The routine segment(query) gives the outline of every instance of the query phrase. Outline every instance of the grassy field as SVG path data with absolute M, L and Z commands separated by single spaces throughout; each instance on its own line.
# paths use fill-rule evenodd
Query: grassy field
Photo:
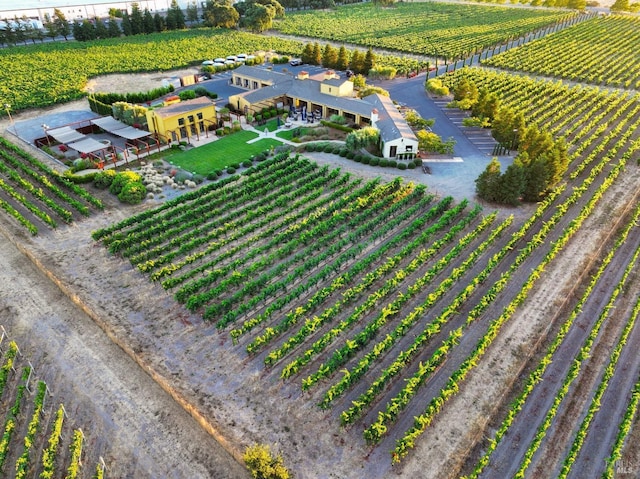
M 282 144 L 276 140 L 267 138 L 251 143 L 246 142 L 257 137 L 256 133 L 249 131 L 242 131 L 222 138 L 206 145 L 193 149 L 178 152 L 164 159 L 187 171 L 205 175 L 217 169 L 224 169 L 226 166 L 246 160 L 259 153 Z
M 283 19 L 276 22 L 275 28 L 286 34 L 300 35 L 417 54 L 446 56 L 452 58 L 471 51 L 500 43 L 509 38 L 533 31 L 572 15 L 566 11 L 522 9 L 428 2 L 414 3 L 399 3 L 390 8 L 382 8 L 372 3 L 343 6 L 333 10 L 290 13 Z

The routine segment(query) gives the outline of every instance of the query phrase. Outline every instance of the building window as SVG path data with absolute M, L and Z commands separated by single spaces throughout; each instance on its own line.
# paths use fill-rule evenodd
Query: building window
M 412 152 L 413 150 L 413 146 L 411 145 L 407 145 L 405 149 L 406 152 Z
M 193 115 L 189 115 L 188 118 L 189 123 L 193 123 L 194 121 L 194 117 Z
M 186 123 L 185 122 L 184 118 L 179 118 L 178 121 L 178 125 L 182 126 Z
M 257 89 L 258 87 L 258 83 L 257 81 L 253 81 L 253 89 Z
M 197 116 L 198 120 L 202 120 L 203 118 L 203 113 L 201 112 L 196 114 L 198 115 Z

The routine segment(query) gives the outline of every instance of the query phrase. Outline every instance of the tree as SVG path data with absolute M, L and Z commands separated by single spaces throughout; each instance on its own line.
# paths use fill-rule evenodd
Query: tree
M 366 75 L 368 72 L 364 70 L 364 54 L 357 50 L 353 50 L 350 63 L 350 68 L 354 73 L 358 74 L 362 74 Z
M 355 130 L 347 135 L 345 139 L 345 146 L 352 151 L 372 145 L 378 144 L 379 138 L 379 129 L 372 127 L 365 127 L 358 130 Z
M 88 41 L 92 40 L 96 38 L 96 33 L 94 25 L 86 19 L 81 22 L 74 22 L 72 27 L 72 31 L 74 38 L 78 41 Z
M 198 9 L 197 5 L 194 1 L 187 3 L 186 14 L 186 20 L 191 23 L 198 23 L 199 18 L 198 13 Z
M 94 18 L 95 30 L 96 38 L 102 39 L 109 38 L 109 32 L 107 27 L 104 22 L 100 19 L 98 18 Z
M 111 16 L 109 17 L 108 28 L 108 36 L 111 38 L 117 38 L 121 36 L 122 32 L 120 28 L 116 19 L 116 17 Z
M 497 158 L 494 157 L 484 170 L 475 181 L 476 185 L 476 192 L 480 198 L 486 201 L 493 202 L 497 199 L 497 194 L 501 176 L 500 170 L 501 166 Z
M 309 63 L 313 65 L 321 65 L 322 61 L 322 50 L 318 42 L 315 42 L 313 46 L 313 51 L 311 60 Z
M 57 35 L 58 37 L 58 29 L 55 23 L 52 19 L 50 15 L 47 13 L 45 13 L 44 18 L 43 26 L 44 26 L 46 32 L 46 36 L 51 38 L 54 39 Z
M 615 0 L 615 2 L 611 5 L 610 10 L 615 12 L 618 11 L 630 11 L 630 4 L 629 0 Z
M 143 33 L 148 34 L 155 32 L 155 22 L 153 16 L 149 10 L 146 7 L 143 13 L 142 28 L 143 26 Z
M 58 9 L 54 9 L 54 23 L 57 29 L 57 34 L 64 37 L 66 42 L 68 39 L 68 37 L 71 33 L 71 27 L 69 23 L 66 19 L 63 13 Z
M 471 103 L 475 103 L 477 101 L 479 94 L 478 90 L 475 84 L 465 77 L 463 77 L 457 84 L 454 88 L 453 91 L 454 100 L 459 101 L 463 100 L 467 100 Z
M 126 36 L 129 36 L 133 34 L 132 31 L 132 27 L 130 17 L 127 11 L 123 12 L 122 24 L 121 25 L 123 34 Z
M 492 123 L 492 135 L 497 142 L 509 148 L 517 149 L 520 135 L 524 133 L 525 127 L 524 117 L 522 113 L 516 114 L 511 108 L 501 107 L 498 112 Z
M 231 28 L 236 27 L 240 18 L 240 14 L 237 9 L 233 7 L 229 1 L 218 1 L 208 0 L 205 5 L 203 15 L 205 25 L 210 27 Z
M 500 178 L 498 182 L 496 196 L 495 200 L 500 203 L 507 204 L 514 206 L 518 205 L 523 194 L 526 184 L 526 176 L 525 171 L 521 163 L 516 159 L 513 164 L 508 166 L 505 172 Z
M 302 62 L 306 64 L 311 64 L 313 60 L 313 52 L 314 48 L 312 44 L 311 43 L 307 43 L 304 47 L 300 58 L 301 58 Z
M 166 22 L 168 30 L 184 29 L 186 25 L 185 16 L 183 12 L 180 8 L 176 0 L 172 0 L 171 4 L 167 12 L 166 18 Z
M 347 50 L 343 44 L 338 51 L 337 59 L 335 69 L 342 71 L 348 69 L 349 63 L 349 56 Z
M 254 32 L 259 33 L 272 27 L 272 21 L 275 16 L 274 8 L 257 3 L 254 3 L 247 8 L 244 19 L 244 25 Z
M 376 59 L 374 54 L 371 48 L 368 48 L 367 52 L 365 54 L 363 62 L 363 69 L 362 73 L 366 75 L 375 67 L 375 63 Z
M 419 130 L 416 134 L 418 141 L 418 148 L 423 151 L 444 154 L 452 154 L 455 143 L 452 137 L 445 141 L 444 142 L 440 136 L 433 132 L 425 130 Z
M 154 15 L 154 28 L 156 32 L 161 32 L 167 30 L 167 26 L 165 20 L 165 18 L 158 13 L 156 12 Z
M 271 454 L 269 446 L 257 444 L 249 447 L 245 451 L 243 457 L 246 465 L 251 472 L 252 476 L 257 479 L 289 479 L 290 475 L 283 463 L 283 458 L 279 455 L 275 457 Z
M 144 33 L 144 24 L 142 12 L 139 7 L 138 3 L 131 3 L 131 11 L 130 18 L 132 34 L 135 35 L 139 34 Z
M 491 93 L 486 87 L 482 87 L 478 93 L 476 102 L 472 107 L 471 111 L 473 117 L 487 118 L 491 123 L 497 115 L 500 105 L 500 101 L 498 95 L 495 93 Z
M 327 43 L 323 51 L 322 60 L 322 66 L 326 68 L 336 68 L 338 57 L 337 51 L 331 44 Z

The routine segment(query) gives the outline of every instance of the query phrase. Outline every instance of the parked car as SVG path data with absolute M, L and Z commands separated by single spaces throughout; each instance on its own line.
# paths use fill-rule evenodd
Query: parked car
M 351 70 L 347 70 L 346 69 L 345 74 L 347 78 L 351 78 L 354 74 L 355 73 Z
M 289 60 L 289 64 L 292 66 L 299 66 L 303 64 L 302 60 L 297 58 L 296 58 Z

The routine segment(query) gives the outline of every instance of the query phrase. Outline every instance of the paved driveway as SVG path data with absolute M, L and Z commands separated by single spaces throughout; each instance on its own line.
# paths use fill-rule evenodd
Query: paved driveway
M 437 189 L 440 194 L 452 194 L 455 198 L 465 197 L 473 200 L 475 193 L 475 180 L 484 170 L 492 158 L 491 152 L 493 148 L 487 135 L 478 134 L 476 128 L 465 134 L 461 125 L 461 121 L 453 121 L 446 115 L 446 102 L 430 98 L 425 92 L 424 85 L 426 75 L 422 74 L 410 79 L 400 78 L 388 81 L 378 81 L 373 83 L 389 91 L 391 98 L 396 101 L 416 110 L 423 118 L 436 119 L 432 130 L 444 139 L 452 137 L 456 140 L 453 156 L 463 161 L 437 161 L 429 162 L 431 173 L 426 183 L 433 188 Z M 498 157 L 504 169 L 514 161 L 512 157 Z

